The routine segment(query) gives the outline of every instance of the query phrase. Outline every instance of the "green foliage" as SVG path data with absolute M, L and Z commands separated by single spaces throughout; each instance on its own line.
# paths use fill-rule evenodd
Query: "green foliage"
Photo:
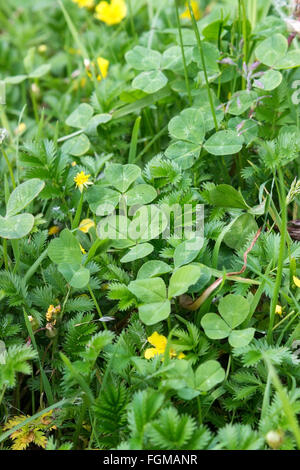
M 235 450 L 300 449 L 300 431 L 297 419 L 300 412 L 299 331 L 300 292 L 299 203 L 299 74 L 300 58 L 294 2 L 194 0 L 192 19 L 184 1 L 126 1 L 127 14 L 118 24 L 107 25 L 96 16 L 96 6 L 79 8 L 79 1 L 11 1 L 1 2 L 0 82 L 5 86 L 0 118 L 0 450 L 12 448 L 15 434 L 26 436 L 28 448 L 36 449 L 31 439 L 44 412 L 51 414 L 51 422 L 45 425 L 42 443 L 47 450 Z

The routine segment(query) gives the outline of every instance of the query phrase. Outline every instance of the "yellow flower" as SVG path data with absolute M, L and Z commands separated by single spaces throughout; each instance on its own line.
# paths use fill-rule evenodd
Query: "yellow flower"
M 59 226 L 53 226 L 49 228 L 48 233 L 50 235 L 56 235 L 58 232 L 59 234 L 60 228 Z
M 293 280 L 294 284 L 298 287 L 300 287 L 300 279 L 298 277 L 294 276 L 293 275 Z
M 97 68 L 96 73 L 100 72 L 99 73 L 97 76 L 97 80 L 99 81 L 106 78 L 107 74 L 108 74 L 109 62 L 107 59 L 100 57 L 98 57 L 97 60 Z M 92 76 L 92 74 L 90 70 L 90 64 L 87 64 L 86 67 L 88 76 L 91 78 Z M 91 65 L 93 67 L 95 66 L 94 62 L 92 62 Z
M 89 185 L 93 184 L 93 183 L 89 181 L 90 175 L 85 174 L 84 171 L 79 172 L 81 173 L 77 173 L 77 174 L 74 178 L 74 182 L 75 182 L 81 193 L 83 190 L 83 188 L 85 188 Z
M 120 23 L 126 16 L 127 10 L 126 4 L 124 0 L 111 0 L 110 4 L 106 1 L 102 1 L 96 6 L 95 11 L 95 16 L 98 20 L 102 21 L 108 25 L 112 25 Z
M 164 355 L 167 344 L 167 339 L 165 336 L 161 335 L 156 332 L 154 332 L 151 336 L 147 338 L 147 339 L 150 344 L 154 346 L 154 348 L 150 348 L 146 349 L 144 353 L 144 357 L 147 359 L 151 359 L 156 356 L 159 355 Z M 179 353 L 178 357 L 177 354 L 175 350 L 174 349 L 170 349 L 169 354 L 171 358 L 177 356 L 179 360 L 185 357 L 184 353 Z
M 80 222 L 79 229 L 79 230 L 83 232 L 84 233 L 88 233 L 91 228 L 96 226 L 93 220 L 89 219 L 84 219 Z
M 25 123 L 21 122 L 17 127 L 14 132 L 16 134 L 14 135 L 19 135 L 23 134 L 26 130 L 27 127 Z
M 94 5 L 94 0 L 71 0 L 75 3 L 81 8 L 85 7 L 88 8 L 92 8 Z
M 83 248 L 81 244 L 80 245 L 80 249 L 83 254 L 86 254 L 86 250 Z
M 38 45 L 38 52 L 43 53 L 47 51 L 47 45 L 43 44 L 42 43 L 39 47 Z
M 191 0 L 191 8 L 193 12 L 194 16 L 197 22 L 201 17 L 201 12 L 199 8 L 198 2 L 195 0 Z M 183 19 L 191 19 L 190 11 L 189 10 L 188 3 L 186 3 L 186 10 L 179 16 Z
M 53 306 L 55 305 L 50 305 L 46 313 L 46 318 L 47 322 L 51 322 L 53 318 L 53 314 L 54 315 L 56 316 L 61 310 L 61 306 L 59 305 L 55 307 Z M 55 319 L 54 321 L 56 321 Z
M 73 167 L 77 165 L 76 161 L 73 161 L 71 164 L 72 168 Z
M 283 313 L 282 308 L 280 305 L 276 305 L 275 313 L 279 315 L 282 315 L 282 311 Z

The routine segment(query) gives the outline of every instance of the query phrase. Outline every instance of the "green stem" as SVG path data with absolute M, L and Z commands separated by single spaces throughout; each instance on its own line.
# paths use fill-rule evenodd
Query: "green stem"
M 16 185 L 14 176 L 11 164 L 5 151 L 2 148 L 2 152 L 5 160 L 8 167 L 8 168 L 10 175 L 12 183 L 14 190 L 16 187 Z
M 248 48 L 247 29 L 247 18 L 245 5 L 244 0 L 240 0 L 241 7 L 242 11 L 242 16 L 243 16 L 242 20 L 243 40 L 243 61 L 247 66 Z M 246 81 L 245 77 L 243 77 L 242 82 L 242 90 L 246 89 Z
M 209 101 L 213 118 L 216 131 L 218 131 L 218 125 L 212 96 L 209 84 L 207 71 L 202 44 L 196 20 L 191 6 L 191 2 L 192 1 L 188 0 L 188 6 L 190 13 L 191 19 L 199 50 L 203 68 L 206 85 L 208 96 Z
M 131 140 L 130 148 L 129 152 L 128 163 L 134 163 L 136 159 L 137 147 L 138 141 L 138 137 L 140 126 L 141 120 L 141 116 L 138 116 L 136 120 L 133 128 Z
M 100 308 L 96 298 L 89 284 L 88 283 L 88 287 L 87 285 L 90 294 L 93 300 L 97 311 L 100 318 L 103 316 Z M 106 323 L 104 322 L 102 322 L 105 330 L 106 329 L 107 329 Z
M 276 306 L 278 302 L 280 288 L 282 280 L 283 265 L 284 263 L 285 247 L 287 227 L 287 215 L 286 198 L 283 173 L 281 168 L 278 169 L 279 185 L 279 191 L 280 189 L 279 197 L 281 208 L 281 225 L 280 229 L 281 233 L 277 274 L 275 283 L 274 292 L 271 300 L 270 311 L 270 319 L 268 331 L 267 336 L 267 341 L 272 344 L 273 338 L 273 334 L 272 332 L 274 324 Z
M 201 401 L 199 396 L 197 396 L 197 400 L 198 414 L 198 422 L 200 426 L 202 423 L 202 414 Z
M 129 0 L 128 3 L 129 9 L 130 23 L 132 35 L 136 40 L 137 38 L 137 34 L 135 28 L 134 22 L 134 18 L 132 8 L 132 0 Z
M 261 412 L 261 419 L 263 419 L 266 414 L 270 401 L 271 382 L 271 373 L 269 372 L 265 389 L 263 400 Z
M 87 408 L 87 402 L 85 398 L 84 401 L 82 405 L 78 421 L 77 422 L 75 431 L 73 439 L 74 445 L 74 449 L 76 450 L 78 444 L 78 440 L 80 435 L 80 431 L 82 430 L 82 425 Z
M 291 431 L 294 435 L 297 443 L 297 448 L 300 449 L 300 431 L 295 413 L 289 399 L 289 397 L 286 391 L 282 385 L 276 371 L 271 363 L 267 357 L 264 357 L 265 361 L 267 365 L 275 388 L 276 388 L 277 392 L 282 404 L 283 409 L 287 418 Z
M 188 77 L 186 60 L 185 55 L 183 41 L 181 26 L 180 21 L 178 5 L 177 0 L 174 0 L 176 12 L 177 25 L 178 29 L 180 45 L 183 63 L 184 69 L 184 74 L 186 86 L 187 91 L 190 105 L 192 105 L 192 100 L 190 86 Z
M 82 210 L 83 202 L 83 197 L 84 193 L 83 190 L 82 190 L 79 202 L 74 219 L 72 225 L 72 230 L 76 229 L 78 227 L 80 220 Z
M 7 239 L 4 238 L 3 241 L 3 255 L 4 259 L 5 269 L 8 270 L 8 262 L 7 245 Z
M 0 405 L 1 407 L 2 400 L 3 400 L 6 389 L 6 385 L 4 385 L 2 389 L 2 391 L 0 397 Z
M 24 280 L 25 282 L 29 282 L 28 281 L 37 270 L 40 265 L 47 255 L 47 252 L 48 248 L 46 248 L 39 257 L 30 268 L 25 275 Z

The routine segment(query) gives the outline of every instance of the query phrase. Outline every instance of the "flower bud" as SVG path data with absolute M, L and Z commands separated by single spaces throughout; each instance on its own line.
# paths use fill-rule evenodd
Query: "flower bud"
M 271 430 L 273 431 L 269 431 L 266 436 L 266 440 L 268 444 L 271 448 L 275 450 L 279 449 L 282 444 L 284 440 L 284 432 L 281 430 L 275 430 L 277 431 Z

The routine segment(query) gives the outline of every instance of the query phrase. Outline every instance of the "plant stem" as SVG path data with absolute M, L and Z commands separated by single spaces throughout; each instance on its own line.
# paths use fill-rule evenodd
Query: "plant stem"
M 209 101 L 213 118 L 216 131 L 218 131 L 218 125 L 212 96 L 211 91 L 209 84 L 207 71 L 202 44 L 196 20 L 191 6 L 191 2 L 192 1 L 188 0 L 188 6 L 190 13 L 191 19 L 199 50 L 203 68 L 206 85 L 208 96 Z
M 184 68 L 184 72 L 186 87 L 188 95 L 190 105 L 192 104 L 192 100 L 190 86 L 188 77 L 186 61 L 184 49 L 182 33 L 180 21 L 178 6 L 177 0 L 174 0 L 176 12 L 177 25 L 178 29 L 180 45 L 183 63 Z
M 25 275 L 24 280 L 25 282 L 29 282 L 28 281 L 36 271 L 42 262 L 46 257 L 48 248 L 46 248 L 39 257 L 30 268 Z
M 138 137 L 140 126 L 141 120 L 141 116 L 138 116 L 135 122 L 132 133 L 130 148 L 129 152 L 128 163 L 130 163 L 130 164 L 135 162 L 136 158 L 137 149 Z
M 202 423 L 202 414 L 201 401 L 199 396 L 197 396 L 197 400 L 198 414 L 198 422 L 200 426 Z
M 241 7 L 242 13 L 242 20 L 243 40 L 243 62 L 247 65 L 248 48 L 247 31 L 247 18 L 245 5 L 244 0 L 240 0 Z M 243 75 L 242 82 L 242 89 L 245 90 L 246 88 L 246 79 Z
M 72 224 L 72 230 L 76 229 L 78 227 L 80 220 L 82 210 L 83 202 L 83 193 L 84 195 L 83 189 L 80 196 L 80 198 L 79 203 L 77 207 L 76 213 Z
M 8 262 L 7 245 L 7 239 L 4 238 L 3 241 L 3 255 L 4 259 L 5 269 L 8 270 Z
M 2 152 L 5 160 L 8 167 L 9 172 L 12 183 L 14 190 L 16 187 L 16 185 L 14 176 L 13 172 L 12 167 L 9 160 L 7 155 L 4 149 L 2 149 Z
M 0 405 L 1 407 L 2 400 L 3 400 L 6 389 L 6 385 L 4 385 L 2 389 L 2 391 L 0 397 Z
M 90 294 L 94 302 L 95 306 L 100 318 L 103 316 L 100 308 L 96 298 L 89 284 L 88 283 L 88 287 L 87 285 Z M 104 322 L 102 322 L 105 330 L 106 329 L 107 329 L 106 323 Z
M 80 413 L 79 418 L 77 422 L 75 432 L 73 438 L 74 445 L 74 449 L 76 450 L 78 442 L 79 436 L 80 436 L 80 432 L 82 429 L 82 425 L 87 408 L 87 402 L 85 398 L 82 404 Z
M 285 246 L 287 227 L 287 214 L 286 199 L 283 173 L 281 168 L 278 169 L 279 185 L 279 191 L 280 189 L 279 197 L 281 209 L 281 225 L 280 229 L 281 233 L 279 253 L 277 272 L 274 291 L 271 301 L 270 310 L 270 319 L 268 331 L 267 336 L 267 341 L 272 344 L 273 338 L 273 334 L 272 332 L 274 324 L 276 307 L 278 300 L 280 287 L 281 285 L 284 259 L 285 251 Z
M 134 38 L 137 39 L 137 34 L 135 28 L 134 22 L 134 18 L 132 8 L 132 0 L 130 0 L 128 1 L 129 11 L 130 21 L 131 31 Z
M 289 423 L 291 432 L 294 434 L 297 444 L 297 448 L 300 449 L 300 431 L 295 413 L 289 399 L 289 397 L 286 391 L 282 385 L 280 380 L 275 369 L 271 363 L 268 358 L 264 357 L 266 363 L 268 367 L 272 380 L 282 404 L 283 409 L 286 415 L 288 423 Z

